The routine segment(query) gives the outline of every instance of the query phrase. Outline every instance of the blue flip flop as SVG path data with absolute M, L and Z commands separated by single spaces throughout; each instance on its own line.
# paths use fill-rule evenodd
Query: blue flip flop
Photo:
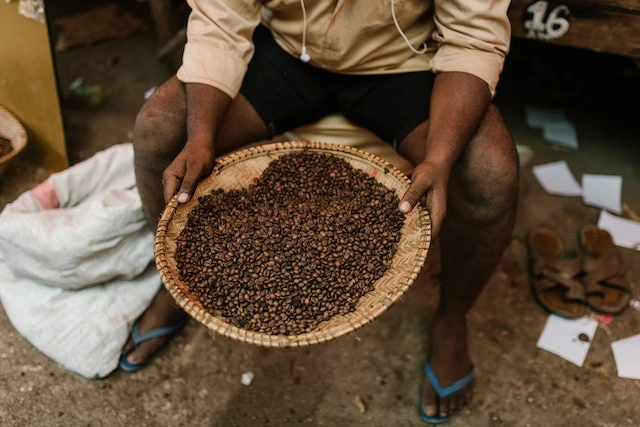
M 427 360 L 424 367 L 424 372 L 435 392 L 439 400 L 447 397 L 461 390 L 471 383 L 474 377 L 474 370 L 472 366 L 468 374 L 450 385 L 446 387 L 442 387 L 435 373 Z M 440 424 L 449 420 L 453 415 L 442 417 L 438 415 L 431 417 L 425 413 L 422 407 L 422 384 L 419 390 L 419 397 L 418 408 L 421 419 L 426 422 L 432 424 Z
M 156 329 L 148 332 L 142 335 L 139 332 L 139 320 L 134 323 L 132 330 L 132 338 L 135 350 L 139 345 L 154 338 L 169 336 L 173 334 L 187 324 L 187 316 L 183 316 L 175 325 Z M 123 370 L 129 372 L 134 372 L 140 370 L 151 362 L 165 346 L 168 341 L 167 341 L 157 349 L 142 363 L 136 364 L 129 362 L 126 355 L 121 355 L 119 362 L 119 367 Z

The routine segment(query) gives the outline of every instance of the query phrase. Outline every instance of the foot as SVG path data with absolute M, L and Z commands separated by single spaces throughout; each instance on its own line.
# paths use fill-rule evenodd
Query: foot
M 429 362 L 442 387 L 446 387 L 466 376 L 472 368 L 471 360 L 468 352 L 467 331 L 466 321 L 454 322 L 439 320 L 437 317 L 432 328 Z M 428 417 L 447 417 L 459 411 L 471 401 L 473 385 L 473 381 L 468 385 L 457 392 L 442 399 L 438 398 L 434 389 L 426 377 L 423 377 L 421 408 Z
M 177 307 L 171 295 L 162 288 L 155 297 L 150 307 L 145 311 L 140 319 L 139 333 L 142 335 L 155 329 L 175 325 L 185 314 L 181 308 Z M 162 336 L 145 341 L 135 348 L 132 338 L 130 336 L 121 353 L 126 356 L 128 363 L 136 365 L 141 364 L 147 360 L 152 354 L 169 340 L 172 336 Z

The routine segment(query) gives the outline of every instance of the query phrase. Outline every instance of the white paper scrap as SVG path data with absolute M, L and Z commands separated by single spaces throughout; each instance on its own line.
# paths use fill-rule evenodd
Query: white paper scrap
M 530 127 L 537 128 L 543 128 L 546 124 L 560 122 L 567 122 L 564 112 L 558 109 L 544 109 L 527 106 L 526 109 L 526 119 L 527 123 Z
M 569 122 L 558 122 L 554 123 L 549 123 L 544 125 L 543 132 L 543 138 L 547 141 L 567 148 L 578 149 L 578 142 L 577 133 L 574 125 Z
M 611 235 L 616 245 L 626 248 L 640 250 L 640 222 L 618 217 L 603 210 L 600 214 L 598 221 L 598 227 L 608 231 Z
M 250 371 L 246 371 L 248 372 L 244 372 L 241 376 L 241 383 L 246 386 L 249 386 L 252 382 L 254 378 L 254 374 Z
M 570 170 L 565 160 L 535 166 L 532 168 L 533 172 L 541 186 L 550 194 L 565 196 L 580 196 L 582 193 L 582 189 Z
M 578 366 L 582 366 L 598 326 L 598 321 L 587 317 L 583 317 L 578 319 L 568 319 L 552 314 L 550 314 L 548 319 L 537 343 L 537 347 L 550 352 L 559 356 Z
M 640 357 L 640 335 L 637 335 L 616 341 L 611 344 L 613 354 L 617 369 L 618 376 L 622 378 L 640 379 Z
M 583 201 L 587 205 L 598 207 L 618 214 L 622 213 L 621 204 L 622 176 L 584 174 L 582 177 Z

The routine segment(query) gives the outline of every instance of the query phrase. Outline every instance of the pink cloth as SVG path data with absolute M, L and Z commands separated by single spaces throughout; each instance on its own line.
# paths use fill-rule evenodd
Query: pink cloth
M 39 201 L 44 209 L 55 209 L 60 207 L 60 203 L 57 194 L 53 185 L 51 181 L 47 179 L 43 182 L 31 190 L 32 195 Z

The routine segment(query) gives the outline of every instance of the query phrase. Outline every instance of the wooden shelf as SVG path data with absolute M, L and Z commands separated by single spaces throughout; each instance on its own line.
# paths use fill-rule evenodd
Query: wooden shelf
M 640 58 L 640 0 L 565 0 L 558 3 L 544 0 L 512 0 L 508 13 L 514 37 L 534 39 L 547 43 L 568 46 L 631 57 L 635 59 Z

